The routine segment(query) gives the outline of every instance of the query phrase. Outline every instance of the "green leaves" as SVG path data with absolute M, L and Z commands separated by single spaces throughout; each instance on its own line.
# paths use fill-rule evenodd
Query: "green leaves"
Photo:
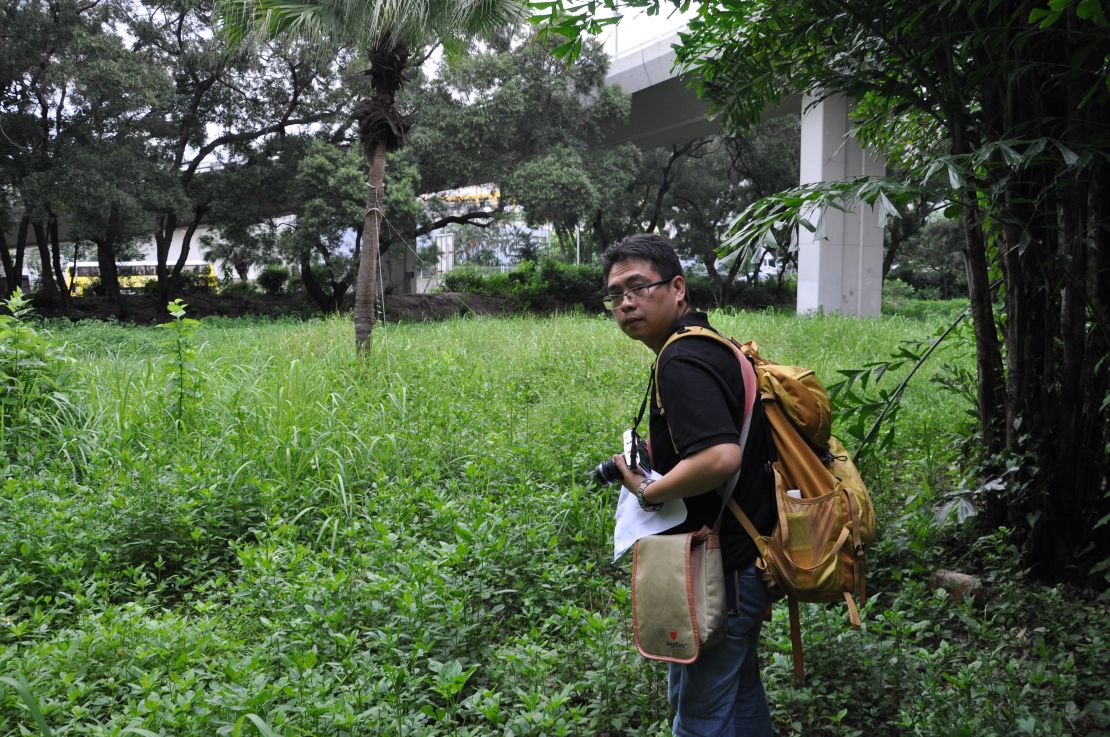
M 580 54 L 586 37 L 599 35 L 607 27 L 618 23 L 623 16 L 617 11 L 618 4 L 612 0 L 556 0 L 527 3 L 531 11 L 530 22 L 539 28 L 539 38 L 545 42 L 554 34 L 566 40 L 553 48 L 552 52 L 556 57 L 571 62 Z
M 231 737 L 240 737 L 242 734 L 242 729 L 246 721 L 249 721 L 257 730 L 262 737 L 281 737 L 259 716 L 253 713 L 248 713 L 239 718 L 231 732 Z
M 893 440 L 894 427 L 905 391 L 914 375 L 969 314 L 970 310 L 964 310 L 949 327 L 932 340 L 903 343 L 891 356 L 890 360 L 869 363 L 858 369 L 838 369 L 845 379 L 827 386 L 839 421 L 847 423 L 848 433 L 857 443 L 853 453 L 861 463 L 875 452 L 889 448 Z M 870 398 L 865 393 L 870 382 L 878 384 L 888 371 L 896 371 L 908 363 L 913 366 L 893 391 L 880 388 Z M 875 447 L 870 444 L 881 437 Z M 858 385 L 859 392 L 852 391 Z
M 848 212 L 859 202 L 878 207 L 882 218 L 899 217 L 897 205 L 909 202 L 920 196 L 923 190 L 918 186 L 894 178 L 863 177 L 847 182 L 836 182 L 805 185 L 757 200 L 736 217 L 729 228 L 729 233 L 716 251 L 722 256 L 738 250 L 742 258 L 749 257 L 762 242 L 769 238 L 788 237 L 798 227 L 803 227 L 820 238 L 824 236 L 824 212 L 830 208 Z M 796 241 L 791 240 L 790 251 L 797 251 Z
M 609 452 L 640 393 L 652 357 L 604 317 L 576 315 L 396 324 L 382 333 L 383 349 L 366 362 L 354 359 L 346 320 L 205 320 L 196 335 L 205 398 L 180 437 L 163 416 L 168 328 L 85 323 L 52 325 L 53 339 L 81 357 L 71 391 L 88 414 L 72 427 L 90 437 L 90 454 L 80 479 L 50 454 L 29 469 L 0 470 L 0 673 L 13 681 L 21 674 L 53 734 L 77 734 L 91 723 L 106 734 L 177 737 L 345 736 L 367 730 L 393 736 L 665 734 L 669 727 L 664 670 L 643 662 L 630 645 L 627 570 L 610 565 L 613 497 L 583 486 L 578 478 Z M 772 700 L 776 731 L 835 737 L 902 730 L 912 735 L 963 734 L 983 737 L 1030 715 L 1053 737 L 1079 729 L 1098 730 L 1106 636 L 1105 606 L 1075 588 L 1053 590 L 1031 584 L 1017 571 L 1003 534 L 977 543 L 970 553 L 953 547 L 970 529 L 938 531 L 933 509 L 956 485 L 952 428 L 963 422 L 964 400 L 925 382 L 941 370 L 929 360 L 903 391 L 895 436 L 868 476 L 885 532 L 869 552 L 869 597 L 860 633 L 840 626 L 838 611 L 808 605 L 803 618 L 809 681 L 803 689 L 792 683 L 785 607 L 763 628 L 763 678 Z M 767 352 L 829 375 L 842 364 L 861 371 L 850 390 L 869 400 L 891 392 L 926 346 L 901 342 L 932 331 L 933 321 L 900 316 L 866 320 L 766 312 L 714 313 L 712 322 L 728 334 L 760 338 Z M 977 562 L 992 594 L 986 609 L 961 608 L 927 589 L 928 574 L 959 554 Z M 8 681 L 0 681 L 0 733 L 44 735 L 25 699 Z M 968 345 L 945 344 L 942 363 L 975 370 Z
M 466 668 L 457 660 L 453 660 L 443 663 L 432 659 L 428 667 L 434 675 L 432 686 L 433 690 L 446 701 L 454 703 L 470 678 L 480 668 L 477 664 Z
M 166 392 L 171 401 L 171 415 L 175 429 L 185 430 L 187 415 L 192 413 L 200 397 L 199 387 L 203 376 L 196 365 L 197 351 L 194 340 L 201 324 L 199 320 L 186 317 L 186 305 L 179 297 L 168 304 L 167 309 L 172 317 L 172 321 L 160 324 L 156 327 L 170 334 L 166 344 L 171 352 L 172 360 L 167 369 Z
M 68 387 L 67 377 L 72 365 L 72 360 L 61 345 L 52 340 L 49 334 L 31 322 L 32 310 L 21 289 L 17 288 L 3 305 L 10 314 L 0 314 L 0 451 L 7 462 L 15 462 L 38 443 L 55 448 L 65 440 L 63 428 L 56 420 L 67 416 L 71 419 L 80 412 L 65 391 Z
M 524 3 L 518 0 L 496 0 L 485 2 L 473 2 L 469 0 L 375 0 L 368 2 L 354 2 L 339 0 L 309 3 L 286 0 L 221 0 L 216 6 L 223 33 L 234 42 L 289 36 L 331 48 L 349 44 L 361 49 L 368 49 L 380 44 L 386 45 L 401 44 L 415 49 L 430 44 L 458 39 L 470 39 L 501 30 L 523 19 Z
M 1075 0 L 1050 0 L 1047 7 L 1034 8 L 1030 12 L 1028 21 L 1042 29 L 1046 29 L 1056 24 L 1067 11 L 1073 8 L 1077 17 L 1083 20 L 1091 22 L 1100 28 L 1110 28 L 1110 23 L 1107 19 L 1103 9 L 1101 0 L 1079 0 L 1078 4 Z
M 40 737 L 53 737 L 54 734 L 45 719 L 36 700 L 32 694 L 29 685 L 23 676 L 19 675 L 15 678 L 5 676 L 0 678 L 0 682 L 8 685 L 15 689 L 30 713 L 39 731 Z

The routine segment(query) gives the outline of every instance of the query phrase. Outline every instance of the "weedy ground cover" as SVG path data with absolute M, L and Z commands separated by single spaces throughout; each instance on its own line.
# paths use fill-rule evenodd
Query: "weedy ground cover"
M 666 735 L 665 670 L 640 660 L 630 645 L 627 561 L 610 562 L 614 491 L 587 482 L 592 467 L 615 450 L 643 392 L 652 357 L 603 318 L 578 315 L 386 326 L 375 333 L 371 355 L 355 358 L 348 321 L 206 321 L 183 331 L 106 324 L 54 325 L 34 330 L 71 358 L 51 389 L 67 410 L 6 444 L 0 473 L 0 735 Z M 851 632 L 838 609 L 804 611 L 809 681 L 793 684 L 783 611 L 765 629 L 765 676 L 779 734 L 1095 734 L 1108 729 L 1105 609 L 1069 591 L 1024 585 L 1001 536 L 976 541 L 933 518 L 936 501 L 955 486 L 967 398 L 932 382 L 974 365 L 966 335 L 923 371 L 907 392 L 893 444 L 867 466 L 882 532 L 870 559 L 872 594 L 862 632 Z M 768 312 L 715 315 L 715 324 L 732 335 L 757 338 L 767 356 L 811 366 L 831 382 L 836 369 L 884 359 L 899 343 L 937 332 L 944 320 L 900 317 L 866 320 L 827 316 L 804 319 Z M 971 564 L 990 579 L 991 596 L 981 605 L 957 604 L 927 587 L 930 570 Z

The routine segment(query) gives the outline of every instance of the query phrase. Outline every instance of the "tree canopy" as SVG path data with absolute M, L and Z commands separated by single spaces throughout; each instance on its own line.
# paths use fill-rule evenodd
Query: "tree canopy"
M 414 52 L 439 43 L 455 55 L 478 38 L 495 35 L 519 20 L 525 5 L 517 0 L 404 0 L 378 0 L 355 2 L 348 0 L 321 0 L 306 4 L 291 4 L 275 0 L 220 0 L 217 6 L 225 37 L 235 44 L 249 48 L 254 45 L 241 43 L 252 36 L 256 39 L 286 38 L 304 42 L 317 48 L 317 54 L 326 56 L 325 49 L 352 48 L 367 54 L 371 95 L 356 103 L 351 113 L 357 122 L 361 145 L 369 164 L 368 191 L 362 232 L 365 240 L 357 274 L 354 311 L 355 341 L 360 350 L 368 349 L 374 318 L 375 282 L 385 204 L 385 167 L 387 154 L 403 147 L 411 124 L 395 106 L 397 94 L 404 86 Z

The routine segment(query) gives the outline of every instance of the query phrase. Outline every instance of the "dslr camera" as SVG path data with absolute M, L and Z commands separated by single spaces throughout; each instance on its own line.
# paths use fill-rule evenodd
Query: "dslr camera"
M 623 437 L 624 443 L 623 458 L 630 469 L 639 471 L 645 475 L 650 475 L 651 471 L 647 443 L 633 430 L 627 430 Z M 595 478 L 599 483 L 610 484 L 621 482 L 623 478 L 615 461 L 611 458 L 598 464 L 594 471 Z

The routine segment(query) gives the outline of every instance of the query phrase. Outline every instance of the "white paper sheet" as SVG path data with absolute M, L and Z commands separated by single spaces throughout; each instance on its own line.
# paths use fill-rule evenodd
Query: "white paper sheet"
M 641 509 L 637 499 L 626 487 L 622 486 L 616 509 L 616 522 L 614 530 L 614 561 L 620 558 L 639 538 L 664 532 L 684 522 L 687 517 L 687 507 L 682 499 L 670 500 L 664 503 L 663 508 L 656 512 L 647 512 Z M 652 471 L 650 478 L 657 479 L 662 477 L 659 473 Z

